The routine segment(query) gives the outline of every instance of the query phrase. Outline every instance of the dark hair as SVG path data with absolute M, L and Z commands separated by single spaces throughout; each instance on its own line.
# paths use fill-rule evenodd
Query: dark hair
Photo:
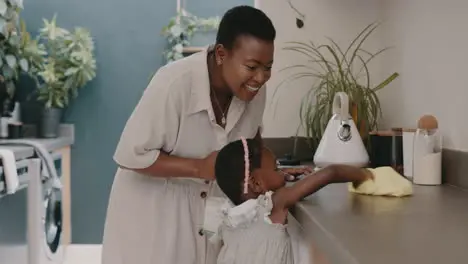
M 217 155 L 215 167 L 215 173 L 217 182 L 220 188 L 235 205 L 239 205 L 243 202 L 242 197 L 244 183 L 245 173 L 244 150 L 241 139 L 230 143 L 223 148 Z M 261 167 L 261 147 L 257 140 L 247 139 L 247 141 L 249 152 L 249 164 L 250 172 Z
M 243 6 L 237 6 L 230 9 L 225 13 L 219 25 L 216 40 L 216 44 L 221 44 L 228 49 L 232 49 L 237 38 L 242 35 L 247 35 L 255 37 L 265 41 L 274 41 L 276 36 L 276 31 L 272 22 L 264 12 L 254 7 L 242 5 Z

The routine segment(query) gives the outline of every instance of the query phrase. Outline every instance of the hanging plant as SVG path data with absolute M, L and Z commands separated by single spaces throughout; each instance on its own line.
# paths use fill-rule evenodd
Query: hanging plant
M 296 27 L 300 29 L 304 27 L 305 14 L 301 12 L 293 5 L 292 0 L 287 0 L 288 3 L 290 7 L 296 14 Z
M 162 34 L 168 39 L 168 48 L 163 52 L 167 63 L 183 58 L 183 48 L 189 45 L 191 39 L 196 32 L 201 31 L 208 31 L 217 30 L 219 25 L 220 19 L 219 17 L 203 18 L 199 18 L 191 14 L 184 10 L 183 10 L 171 19 L 169 24 L 162 29 Z

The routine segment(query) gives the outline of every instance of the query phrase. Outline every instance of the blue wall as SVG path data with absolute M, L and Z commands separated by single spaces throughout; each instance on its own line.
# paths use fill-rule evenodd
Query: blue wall
M 50 19 L 57 12 L 57 25 L 70 29 L 75 26 L 83 26 L 90 30 L 96 42 L 96 52 L 98 67 L 97 78 L 83 89 L 77 98 L 67 110 L 65 114 L 65 122 L 76 124 L 76 140 L 72 150 L 72 228 L 73 243 L 101 243 L 104 222 L 108 198 L 116 167 L 113 161 L 112 156 L 124 125 L 128 117 L 139 99 L 151 76 L 163 63 L 162 53 L 165 46 L 165 39 L 160 35 L 161 29 L 176 12 L 176 0 L 141 0 L 137 1 L 117 0 L 24 0 L 25 9 L 22 14 L 27 23 L 29 31 L 34 34 L 41 25 L 43 17 Z M 187 0 L 187 9 L 194 14 L 202 17 L 220 15 L 233 5 L 248 4 L 253 5 L 253 0 Z

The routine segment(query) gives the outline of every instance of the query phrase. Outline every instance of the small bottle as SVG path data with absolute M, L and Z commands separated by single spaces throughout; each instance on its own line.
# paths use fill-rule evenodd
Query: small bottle
M 10 123 L 11 115 L 9 111 L 9 106 L 10 100 L 6 99 L 3 103 L 1 115 L 0 120 L 0 138 L 3 139 L 7 139 L 8 137 L 8 124 Z
M 21 114 L 20 103 L 15 101 L 13 109 L 11 113 L 11 122 L 21 122 Z
M 404 166 L 403 175 L 412 181 L 413 175 L 413 160 L 414 156 L 413 153 L 414 143 L 414 139 L 416 132 L 417 129 L 409 128 L 405 128 L 407 129 L 403 129 L 402 135 L 403 139 L 403 168 Z
M 440 185 L 442 182 L 442 170 L 441 166 L 442 162 L 442 138 L 439 128 L 438 130 L 437 120 L 432 116 L 423 116 L 418 123 L 418 128 L 414 136 L 413 146 L 413 183 L 420 185 Z

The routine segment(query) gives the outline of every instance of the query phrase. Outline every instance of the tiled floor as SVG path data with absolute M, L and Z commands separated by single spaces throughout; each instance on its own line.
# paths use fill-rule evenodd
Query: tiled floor
M 101 245 L 80 245 L 71 245 L 67 248 L 66 255 L 65 264 L 100 264 L 101 258 Z

